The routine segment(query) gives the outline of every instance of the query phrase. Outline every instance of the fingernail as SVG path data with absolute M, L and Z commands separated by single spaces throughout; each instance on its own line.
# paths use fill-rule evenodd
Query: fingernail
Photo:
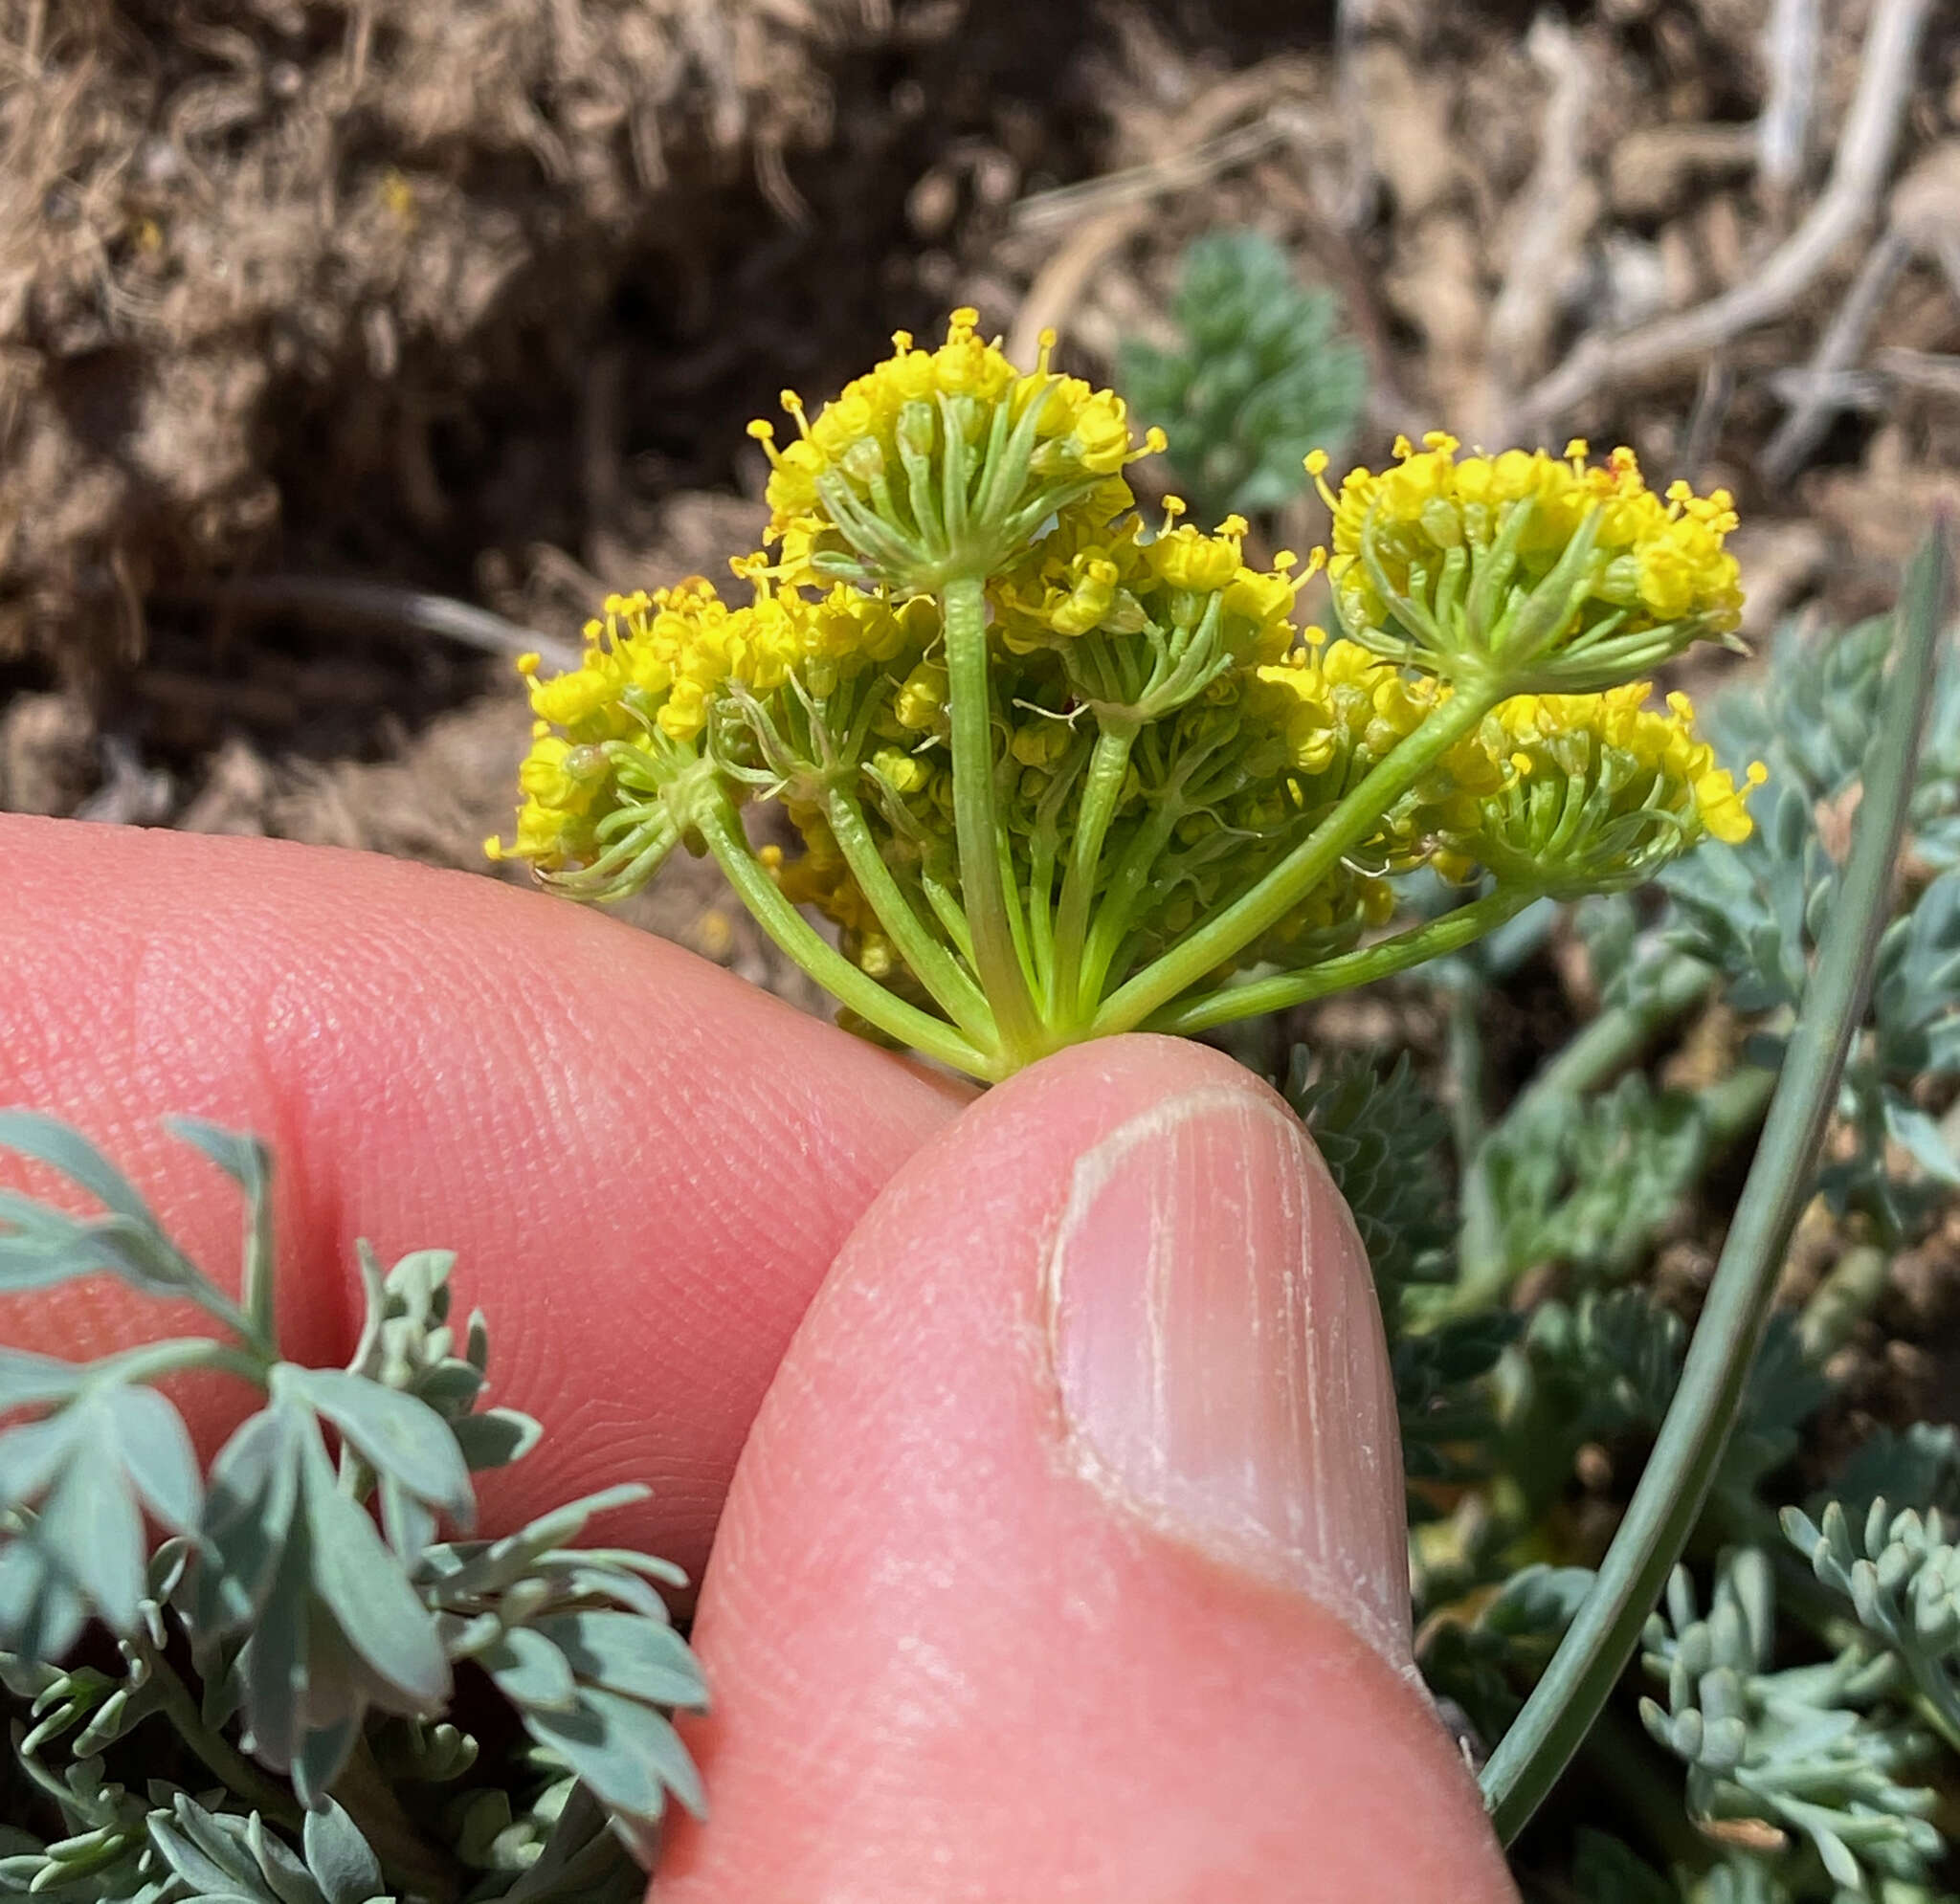
M 1378 1314 L 1362 1244 L 1318 1156 L 1292 1117 L 1251 1088 L 1219 1087 L 1159 1105 L 1119 1127 L 1079 1160 L 1047 1278 L 1052 1346 L 1072 1443 L 1086 1474 L 1122 1506 L 1223 1561 L 1307 1592 L 1402 1669 L 1410 1659 L 1408 1582 L 1398 1433 Z

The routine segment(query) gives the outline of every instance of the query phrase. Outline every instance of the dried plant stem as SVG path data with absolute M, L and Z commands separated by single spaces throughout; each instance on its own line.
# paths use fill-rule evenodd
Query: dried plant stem
M 1820 0 L 1773 0 L 1761 43 L 1766 79 L 1764 101 L 1756 124 L 1758 176 L 1765 190 L 1775 200 L 1785 200 L 1800 181 L 1813 106 L 1820 27 Z
M 196 589 L 172 592 L 229 610 L 263 615 L 291 614 L 303 619 L 352 622 L 438 635 L 491 654 L 511 657 L 537 652 L 553 670 L 572 670 L 579 665 L 580 654 L 572 644 L 521 626 L 469 603 L 417 589 L 349 578 L 278 574 L 236 578 Z
M 1487 333 L 1490 358 L 1497 375 L 1505 383 L 1541 364 L 1555 314 L 1562 267 L 1579 252 L 1597 199 L 1589 187 L 1583 165 L 1584 141 L 1595 85 L 1593 60 L 1582 38 L 1549 13 L 1540 15 L 1527 35 L 1527 51 L 1551 83 L 1541 122 L 1538 160 L 1523 193 L 1503 283 L 1490 309 Z
M 1303 108 L 1287 100 L 1311 75 L 1308 63 L 1289 55 L 1262 63 L 1209 88 L 1175 120 L 1159 159 L 1088 182 L 1031 196 L 1013 209 L 1013 221 L 1021 230 L 1060 229 L 1064 234 L 1058 248 L 1035 275 L 1007 341 L 1006 353 L 1016 364 L 1033 360 L 1045 328 L 1059 331 L 1102 262 L 1148 223 L 1154 202 L 1165 193 L 1191 188 L 1276 146 L 1301 138 L 1305 124 Z M 1258 116 L 1249 124 L 1233 124 L 1256 110 Z
M 1839 406 L 1831 394 L 1836 376 L 1856 365 L 1885 295 L 1914 251 L 1911 240 L 1895 227 L 1887 230 L 1869 252 L 1806 366 L 1812 378 L 1762 453 L 1759 465 L 1766 480 L 1776 485 L 1786 483 L 1823 439 Z
M 1543 433 L 1602 388 L 1718 346 L 1748 329 L 1780 316 L 1810 287 L 1849 238 L 1871 217 L 1890 168 L 1910 93 L 1913 68 L 1932 0 L 1877 0 L 1864 43 L 1857 90 L 1845 120 L 1828 186 L 1798 229 L 1752 272 L 1726 293 L 1687 312 L 1615 335 L 1592 334 L 1521 399 L 1503 435 L 1521 441 Z

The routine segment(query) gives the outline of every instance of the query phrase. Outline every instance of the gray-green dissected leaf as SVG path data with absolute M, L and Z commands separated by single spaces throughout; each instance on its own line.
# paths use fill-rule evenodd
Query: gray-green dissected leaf
M 69 1408 L 45 1418 L 10 1428 L 0 1436 L 0 1510 L 31 1505 L 53 1485 L 60 1472 L 86 1448 L 91 1421 L 85 1409 Z
M 1854 1524 L 1862 1522 L 1875 1500 L 1882 1498 L 1948 1514 L 1960 1508 L 1960 1430 L 1949 1425 L 1922 1422 L 1910 1425 L 1902 1434 L 1881 1426 L 1847 1460 L 1831 1489 L 1813 1497 L 1810 1513 L 1820 1516 L 1826 1500 L 1836 1498 Z
M 1383 1301 L 1384 1317 L 1392 1340 L 1400 1323 L 1398 1297 L 1405 1286 L 1447 1273 L 1443 1250 L 1449 1236 L 1451 1199 L 1439 1164 L 1447 1150 L 1448 1126 L 1440 1108 L 1415 1076 L 1406 1055 L 1385 1073 L 1365 1057 L 1336 1058 L 1314 1071 L 1304 1046 L 1296 1048 L 1284 1095 L 1309 1129 L 1359 1229 Z
M 539 1557 L 576 1539 L 592 1515 L 646 1499 L 650 1491 L 639 1483 L 621 1483 L 571 1502 L 540 1517 L 516 1533 L 495 1541 L 431 1549 L 424 1559 L 424 1574 L 438 1583 L 442 1604 L 453 1606 L 460 1599 L 499 1591 L 523 1576 Z
M 234 1897 L 247 1904 L 371 1904 L 385 1896 L 386 1885 L 379 1859 L 346 1812 L 330 1798 L 307 1814 L 302 1828 L 303 1859 L 269 1830 L 260 1815 L 211 1811 L 187 1794 L 177 1792 L 167 1812 L 152 1813 L 147 1825 L 152 1842 L 182 1888 L 169 1893 L 187 1904 L 215 1904 Z
M 451 1676 L 434 1620 L 363 1506 L 340 1490 L 320 1425 L 286 1368 L 278 1370 L 272 1404 L 238 1431 L 214 1467 L 205 1521 L 205 1549 L 185 1613 L 195 1636 L 207 1645 L 248 1635 L 232 1667 L 252 1748 L 267 1764 L 289 1769 L 301 1797 L 311 1800 L 330 1785 L 357 1738 L 363 1714 L 372 1705 L 403 1715 L 437 1713 L 449 1695 Z
M 329 1800 L 323 1808 L 309 1811 L 304 1822 L 302 1842 L 307 1864 L 329 1904 L 368 1904 L 383 1895 L 386 1889 L 380 1863 L 351 1819 L 339 1804 Z
M 68 1463 L 43 1503 L 37 1530 L 40 1543 L 60 1561 L 70 1579 L 116 1633 L 134 1631 L 145 1591 L 146 1549 L 140 1509 L 119 1461 L 101 1445 L 100 1409 L 82 1403 L 72 1412 L 92 1416 L 86 1448 Z
M 602 1899 L 618 1904 L 634 1904 L 645 1891 L 645 1875 L 627 1859 L 616 1836 L 611 1831 L 606 1811 L 587 1786 L 574 1782 L 535 1862 L 504 1895 L 508 1904 L 593 1904 Z
M 152 1818 L 148 1828 L 151 1843 L 192 1897 L 251 1896 L 240 1885 L 241 1872 L 212 1855 L 181 1815 L 174 1818 Z
M 545 1617 L 536 1623 L 535 1632 L 548 1638 L 582 1681 L 650 1703 L 687 1708 L 705 1704 L 706 1691 L 698 1661 L 684 1640 L 672 1627 L 633 1613 L 599 1610 L 583 1610 Z
M 39 1542 L 37 1527 L 31 1526 L 0 1547 L 0 1637 L 11 1651 L 43 1660 L 60 1660 L 73 1649 L 89 1616 L 86 1603 Z
M 70 1624 L 73 1595 L 121 1636 L 135 1632 L 147 1593 L 147 1543 L 139 1496 L 173 1526 L 181 1527 L 195 1515 L 198 1494 L 196 1463 L 175 1406 L 155 1391 L 106 1383 L 85 1390 L 56 1413 L 0 1432 L 0 1511 L 35 1510 L 35 1517 L 14 1534 L 0 1531 L 11 1598 L 0 1593 L 0 1648 L 29 1651 L 26 1629 L 11 1624 L 15 1617 L 38 1621 L 49 1611 L 59 1612 L 58 1627 Z
M 80 1218 L 11 1192 L 0 1196 L 0 1289 L 29 1290 L 76 1276 L 104 1272 L 118 1274 L 150 1295 L 169 1295 L 211 1288 L 201 1273 L 169 1243 L 142 1198 L 98 1150 L 76 1131 L 38 1114 L 15 1109 L 0 1111 L 0 1146 L 33 1158 L 60 1171 L 104 1206 L 102 1215 Z
M 109 1209 L 154 1229 L 154 1218 L 138 1192 L 94 1145 L 73 1129 L 39 1113 L 17 1108 L 0 1109 L 0 1146 L 47 1163 L 83 1188 Z
M 24 1350 L 0 1348 L 0 1411 L 67 1400 L 88 1377 L 84 1366 Z
M 193 1577 L 187 1614 L 193 1627 L 213 1638 L 240 1630 L 255 1617 L 270 1588 L 298 1502 L 298 1450 L 301 1437 L 312 1428 L 304 1410 L 292 1402 L 277 1399 L 235 1429 L 211 1468 L 200 1529 L 204 1557 Z
M 491 1673 L 501 1693 L 515 1704 L 527 1709 L 570 1712 L 576 1705 L 578 1694 L 572 1668 L 563 1651 L 542 1631 L 518 1626 L 507 1630 L 492 1645 L 476 1655 L 479 1664 Z
M 525 1710 L 524 1722 L 533 1737 L 558 1753 L 606 1804 L 628 1817 L 655 1823 L 662 1815 L 668 1791 L 698 1817 L 704 1813 L 704 1798 L 695 1767 L 671 1724 L 659 1713 L 638 1701 L 594 1688 L 582 1688 L 576 1708 L 568 1713 Z
M 1873 1660 L 1857 1647 L 1820 1664 L 1770 1671 L 1775 1642 L 1774 1572 L 1762 1549 L 1726 1551 L 1718 1564 L 1713 1603 L 1705 1619 L 1698 1618 L 1688 1576 L 1678 1570 L 1668 1587 L 1665 1611 L 1649 1619 L 1644 1638 L 1644 1666 L 1666 1689 L 1666 1704 L 1643 1699 L 1640 1716 L 1651 1738 L 1686 1762 L 1688 1813 L 1699 1822 L 1753 1819 L 1770 1830 L 1807 1838 L 1836 1882 L 1854 1896 L 1877 1896 L 1881 1878 L 1923 1883 L 1945 1846 L 1927 1818 L 1936 1795 L 1893 1776 L 1919 1757 L 1924 1741 L 1911 1731 L 1865 1710 L 1872 1702 Z
M 323 1803 L 335 1780 L 339 1778 L 361 1736 L 362 1716 L 355 1711 L 328 1724 L 311 1726 L 292 1760 L 291 1774 L 296 1795 L 310 1807 Z
M 1960 1184 L 1960 1162 L 1947 1143 L 1938 1124 L 1926 1113 L 1897 1097 L 1888 1096 L 1883 1108 L 1886 1126 L 1891 1138 L 1908 1151 L 1928 1176 L 1946 1184 Z
M 1268 238 L 1254 231 L 1214 231 L 1195 239 L 1186 253 L 1174 311 L 1185 340 L 1180 348 L 1166 352 L 1137 340 L 1125 340 L 1119 353 L 1118 381 L 1136 412 L 1168 431 L 1169 459 L 1204 520 L 1279 506 L 1304 490 L 1303 456 L 1316 447 L 1337 452 L 1353 430 L 1367 395 L 1366 359 L 1340 332 L 1337 301 L 1326 292 L 1307 292 L 1298 284 L 1286 255 Z
M 270 1156 L 264 1144 L 255 1137 L 189 1117 L 171 1116 L 163 1119 L 166 1128 L 175 1137 L 196 1148 L 241 1185 L 250 1198 L 256 1199 L 265 1195 L 270 1180 Z
M 182 1417 L 167 1397 L 148 1387 L 119 1384 L 101 1390 L 101 1406 L 113 1430 L 120 1462 L 153 1515 L 173 1530 L 187 1531 L 196 1524 L 202 1504 L 203 1487 L 196 1453 Z
M 305 1451 L 301 1487 L 311 1550 L 313 1592 L 322 1607 L 331 1612 L 346 1640 L 377 1675 L 399 1692 L 408 1711 L 426 1713 L 439 1708 L 449 1695 L 451 1674 L 434 1619 L 410 1583 L 398 1558 L 388 1548 L 370 1517 L 337 1488 L 316 1428 Z
M 461 1415 L 451 1422 L 450 1427 L 469 1470 L 474 1472 L 502 1468 L 520 1460 L 536 1447 L 543 1434 L 542 1425 L 526 1414 L 505 1407 L 494 1407 L 479 1413 Z
M 450 1425 L 424 1402 L 345 1370 L 301 1370 L 285 1364 L 278 1372 L 278 1380 L 334 1425 L 371 1468 L 393 1478 L 412 1494 L 467 1525 L 474 1514 L 475 1498 L 468 1469 Z

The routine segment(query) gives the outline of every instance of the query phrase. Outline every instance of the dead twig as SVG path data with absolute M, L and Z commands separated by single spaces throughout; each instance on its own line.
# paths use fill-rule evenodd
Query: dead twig
M 1761 42 L 1766 79 L 1763 104 L 1754 127 L 1758 175 L 1764 191 L 1772 204 L 1786 203 L 1801 180 L 1814 100 L 1820 25 L 1820 0 L 1773 0 Z
M 231 611 L 256 615 L 288 614 L 317 622 L 364 624 L 436 635 L 492 654 L 513 658 L 535 652 L 554 670 L 577 668 L 580 653 L 570 642 L 514 624 L 488 610 L 456 599 L 391 585 L 345 578 L 289 575 L 239 577 L 195 589 L 170 591 L 171 597 L 207 603 Z
M 1311 125 L 1303 107 L 1285 96 L 1301 93 L 1311 67 L 1290 55 L 1262 63 L 1205 90 L 1171 124 L 1165 153 L 1147 164 L 1024 199 L 1010 216 L 1020 230 L 1067 229 L 1067 235 L 1034 277 L 1006 344 L 1013 362 L 1031 362 L 1044 329 L 1059 330 L 1099 266 L 1147 222 L 1153 203 L 1165 193 L 1185 190 L 1281 143 L 1303 141 Z M 1232 122 L 1258 110 L 1252 124 L 1235 128 Z
M 1291 130 L 1279 117 L 1270 115 L 1205 140 L 1171 150 L 1156 160 L 1077 184 L 1045 190 L 1020 200 L 1011 213 L 1010 224 L 1017 232 L 1064 229 L 1094 213 L 1142 204 L 1167 193 L 1191 189 L 1287 142 Z
M 1900 346 L 1881 348 L 1873 353 L 1873 368 L 1902 387 L 1960 398 L 1960 356 L 1929 353 Z
M 1579 255 L 1600 201 L 1586 175 L 1583 146 L 1595 86 L 1594 59 L 1579 36 L 1552 14 L 1540 14 L 1527 35 L 1527 52 L 1550 83 L 1543 117 L 1537 163 L 1522 194 L 1503 283 L 1489 311 L 1488 331 L 1491 368 L 1503 390 L 1542 363 L 1553 330 L 1562 286 L 1562 266 Z
M 1930 0 L 1877 0 L 1865 38 L 1856 94 L 1846 116 L 1828 185 L 1798 229 L 1741 282 L 1695 309 L 1615 335 L 1593 333 L 1519 401 L 1504 434 L 1518 440 L 1542 434 L 1610 383 L 1634 378 L 1726 343 L 1741 333 L 1784 314 L 1873 212 L 1894 156 Z
M 1736 383 L 1733 371 L 1719 352 L 1707 360 L 1694 405 L 1682 434 L 1679 466 L 1690 481 L 1698 481 L 1713 451 L 1734 397 Z
M 1911 257 L 1914 247 L 1904 233 L 1890 227 L 1871 249 L 1809 361 L 1806 388 L 1765 447 L 1758 464 L 1767 482 L 1779 486 L 1793 476 L 1827 434 L 1839 406 L 1828 395 L 1834 374 L 1850 371 L 1861 356 L 1867 336 L 1887 290 Z
M 1841 382 L 1861 358 L 1867 337 L 1892 283 L 1910 261 L 1923 255 L 1940 265 L 1960 297 L 1960 142 L 1948 142 L 1915 166 L 1893 190 L 1886 230 L 1871 249 L 1814 352 L 1793 400 L 1793 409 L 1764 450 L 1759 468 L 1772 485 L 1789 481 L 1822 441 L 1839 409 L 1860 407 L 1857 384 Z M 1855 393 L 1840 400 L 1836 392 L 1842 387 Z
M 1375 0 L 1337 0 L 1334 33 L 1336 65 L 1347 131 L 1346 173 L 1336 223 L 1343 232 L 1354 232 L 1365 222 L 1374 197 L 1376 173 L 1373 158 L 1372 133 L 1361 74 L 1361 50 L 1374 20 Z

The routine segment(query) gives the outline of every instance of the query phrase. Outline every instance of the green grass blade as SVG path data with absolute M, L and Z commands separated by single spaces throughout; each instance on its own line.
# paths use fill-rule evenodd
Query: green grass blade
M 1539 1683 L 1485 1767 L 1481 1783 L 1499 1836 L 1507 1845 L 1523 1829 L 1593 1723 L 1637 1646 L 1642 1627 L 1701 1512 L 1763 1333 L 1790 1234 L 1813 1189 L 1813 1170 L 1849 1046 L 1862 1013 L 1908 802 L 1948 588 L 1949 562 L 1943 522 L 1926 541 L 1908 569 L 1898 610 L 1894 669 L 1840 889 L 1749 1172 L 1666 1421 L 1592 1591 Z

